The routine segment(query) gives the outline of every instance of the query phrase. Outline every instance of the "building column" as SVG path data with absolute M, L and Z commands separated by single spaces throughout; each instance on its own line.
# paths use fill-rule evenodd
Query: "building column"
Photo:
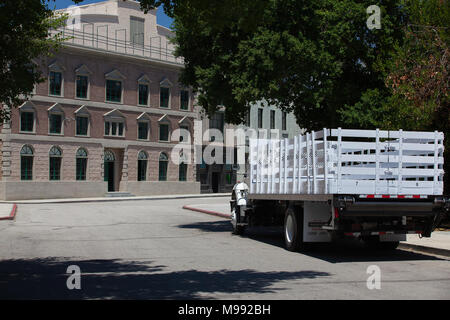
M 124 191 L 122 192 L 128 191 L 128 174 L 129 170 L 128 153 L 128 148 L 127 146 L 124 150 L 123 148 L 123 155 L 122 174 L 119 189 L 120 191 Z
M 11 119 L 4 119 L 3 123 L 2 132 L 1 132 L 3 136 L 2 141 L 1 151 L 2 161 L 2 169 L 1 180 L 6 181 L 11 179 L 11 167 L 12 153 L 10 136 L 11 132 Z M 4 105 L 5 112 L 10 114 L 10 106 Z

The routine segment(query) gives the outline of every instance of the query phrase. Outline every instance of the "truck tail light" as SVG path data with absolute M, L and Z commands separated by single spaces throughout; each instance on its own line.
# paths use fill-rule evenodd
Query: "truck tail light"
M 339 219 L 339 210 L 336 206 L 334 209 L 334 215 L 335 219 Z

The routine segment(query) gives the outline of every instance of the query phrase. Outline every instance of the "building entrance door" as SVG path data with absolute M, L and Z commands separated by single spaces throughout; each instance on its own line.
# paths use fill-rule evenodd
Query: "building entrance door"
M 108 192 L 114 192 L 115 190 L 114 183 L 115 159 L 114 155 L 111 151 L 107 150 L 106 150 L 104 154 L 104 181 L 108 181 Z
M 212 175 L 212 187 L 213 193 L 218 193 L 219 191 L 220 173 L 218 172 L 213 172 Z

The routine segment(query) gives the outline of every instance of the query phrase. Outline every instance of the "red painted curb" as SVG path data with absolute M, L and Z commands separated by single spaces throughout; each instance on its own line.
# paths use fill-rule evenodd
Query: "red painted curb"
M 211 215 L 218 216 L 223 218 L 230 219 L 231 217 L 231 215 L 221 213 L 213 211 L 203 209 L 195 208 L 185 205 L 181 208 L 188 210 L 199 212 Z
M 9 216 L 5 217 L 0 217 L 0 220 L 14 220 L 15 218 L 16 213 L 17 209 L 17 205 L 15 204 L 13 204 L 13 207 Z

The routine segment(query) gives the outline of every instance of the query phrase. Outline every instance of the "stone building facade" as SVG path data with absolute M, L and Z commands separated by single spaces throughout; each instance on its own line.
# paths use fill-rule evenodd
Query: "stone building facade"
M 187 193 L 200 193 L 200 183 L 196 181 L 196 166 L 182 154 L 184 161 L 181 165 L 172 161 L 174 146 L 180 145 L 180 137 L 193 132 L 194 121 L 197 117 L 193 93 L 179 84 L 178 79 L 183 63 L 173 55 L 167 39 L 170 34 L 168 30 L 156 24 L 156 12 L 142 13 L 137 2 L 112 0 L 90 5 L 81 6 L 79 13 L 80 23 L 75 30 L 64 29 L 63 33 L 73 35 L 54 56 L 37 60 L 46 81 L 36 85 L 33 95 L 19 107 L 11 109 L 11 120 L 3 124 L 1 131 L 1 146 L 0 200 L 22 199 L 92 197 L 103 196 L 109 192 L 122 192 L 137 195 L 149 195 Z M 192 142 L 186 139 L 181 142 L 185 150 L 192 149 Z M 143 41 L 136 41 L 132 35 L 137 30 Z M 117 38 L 123 33 L 128 34 L 127 40 Z M 105 44 L 102 38 L 107 38 L 109 43 Z

